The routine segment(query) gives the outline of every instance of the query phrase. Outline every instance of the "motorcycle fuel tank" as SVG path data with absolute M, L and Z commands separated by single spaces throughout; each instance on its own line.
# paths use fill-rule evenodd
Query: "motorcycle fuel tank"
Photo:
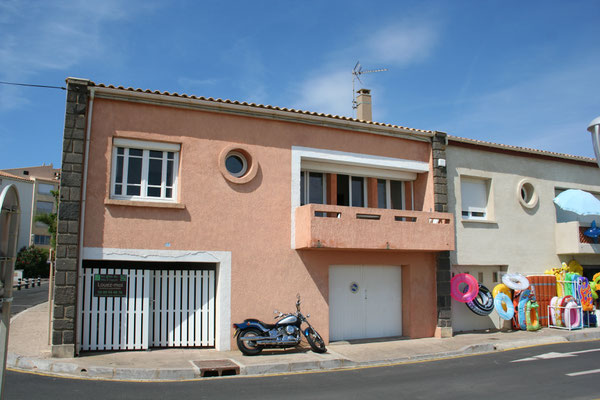
M 294 324 L 298 321 L 297 317 L 293 315 L 290 315 L 286 317 L 277 322 L 277 325 L 281 325 Z

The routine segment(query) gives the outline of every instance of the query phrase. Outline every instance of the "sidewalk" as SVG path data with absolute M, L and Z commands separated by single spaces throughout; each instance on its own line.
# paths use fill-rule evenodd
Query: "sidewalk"
M 360 343 L 337 342 L 329 345 L 327 354 L 316 354 L 308 348 L 264 351 L 259 355 L 251 357 L 244 356 L 236 349 L 224 352 L 207 349 L 162 349 L 147 351 L 102 352 L 88 353 L 76 358 L 58 359 L 50 357 L 50 347 L 48 343 L 48 303 L 43 303 L 13 317 L 10 328 L 8 362 L 9 368 L 50 374 L 93 379 L 138 380 L 186 380 L 199 378 L 213 368 L 224 370 L 223 374 L 260 375 L 302 371 L 322 370 L 391 364 L 505 350 L 521 347 L 570 341 L 600 339 L 600 328 L 589 328 L 573 331 L 545 328 L 536 332 L 525 331 L 458 334 L 451 338 L 443 339 L 430 338 L 406 340 L 402 339 L 375 341 Z

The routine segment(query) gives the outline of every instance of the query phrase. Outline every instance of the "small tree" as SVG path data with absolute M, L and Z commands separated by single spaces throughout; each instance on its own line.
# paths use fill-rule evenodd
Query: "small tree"
M 51 242 L 50 244 L 54 255 L 56 250 L 57 221 L 57 213 L 43 213 L 35 216 L 33 221 L 43 223 L 48 226 L 48 231 L 51 236 Z M 58 210 L 59 198 L 59 190 L 52 190 L 51 193 L 54 198 L 55 209 Z
M 15 269 L 21 269 L 24 271 L 23 276 L 25 278 L 36 278 L 38 277 L 49 278 L 49 266 L 47 262 L 48 258 L 48 250 L 35 247 L 34 245 L 29 247 L 24 247 L 19 250 L 15 264 Z

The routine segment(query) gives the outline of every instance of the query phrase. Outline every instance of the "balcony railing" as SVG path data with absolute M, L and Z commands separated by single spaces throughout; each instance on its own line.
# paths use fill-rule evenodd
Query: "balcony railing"
M 310 204 L 296 208 L 295 233 L 295 243 L 297 249 L 315 249 L 319 248 L 342 249 L 389 250 L 416 251 L 435 251 L 454 250 L 455 245 L 454 230 L 454 218 L 452 214 L 446 213 L 396 210 L 351 207 L 328 205 Z
M 555 231 L 556 251 L 557 254 L 600 254 L 600 244 L 595 243 L 594 239 L 589 238 L 582 233 L 590 227 L 588 226 L 581 226 L 580 222 L 576 221 L 567 222 L 557 223 Z

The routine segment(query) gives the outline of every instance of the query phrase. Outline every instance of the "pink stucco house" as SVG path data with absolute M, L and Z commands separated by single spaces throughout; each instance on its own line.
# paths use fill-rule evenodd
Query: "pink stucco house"
M 363 105 L 356 119 L 248 103 L 102 85 L 87 80 L 68 78 L 52 338 L 54 356 L 71 356 L 82 350 L 141 349 L 151 347 L 212 347 L 222 351 L 234 347 L 232 323 L 252 316 L 270 321 L 273 309 L 292 310 L 297 292 L 303 297 L 303 309 L 311 314 L 311 321 L 327 341 L 392 336 L 416 338 L 451 335 L 449 284 L 450 276 L 449 251 L 454 249 L 454 219 L 447 209 L 445 158 L 446 134 L 371 122 L 368 108 Z

